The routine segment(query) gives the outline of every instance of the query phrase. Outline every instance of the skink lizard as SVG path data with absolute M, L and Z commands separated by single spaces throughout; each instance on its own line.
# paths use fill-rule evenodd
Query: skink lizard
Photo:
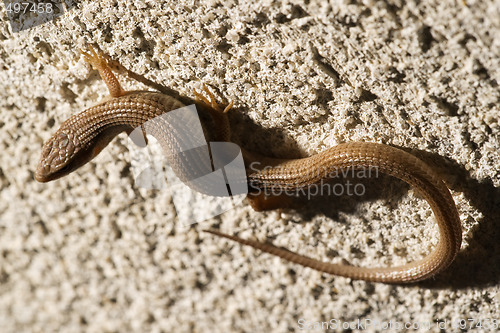
M 264 168 L 257 170 L 246 168 L 250 202 L 256 211 L 273 208 L 265 203 L 273 202 L 265 193 L 304 188 L 322 181 L 330 171 L 355 168 L 375 168 L 384 173 L 398 178 L 415 187 L 428 202 L 435 215 L 441 239 L 435 249 L 423 259 L 402 266 L 382 268 L 364 268 L 323 262 L 297 254 L 270 244 L 244 239 L 212 230 L 206 230 L 210 233 L 236 241 L 301 265 L 323 272 L 363 280 L 390 283 L 404 283 L 424 280 L 442 271 L 452 263 L 461 246 L 462 235 L 460 219 L 453 199 L 447 187 L 431 167 L 413 155 L 391 146 L 375 143 L 360 142 L 341 144 L 309 157 L 298 159 L 279 159 L 262 157 L 242 149 L 246 167 L 257 160 Z M 67 175 L 92 159 L 120 132 L 129 132 L 153 118 L 186 105 L 191 99 L 182 96 L 126 69 L 118 63 L 90 48 L 90 53 L 83 52 L 85 60 L 98 70 L 109 89 L 110 98 L 68 119 L 44 145 L 40 162 L 35 173 L 36 180 L 40 182 L 51 181 Z M 232 104 L 222 109 L 208 89 L 204 86 L 208 99 L 195 91 L 195 96 L 212 118 L 215 125 L 214 136 L 217 140 L 226 141 L 230 140 L 230 129 L 227 113 Z M 155 88 L 161 92 L 123 90 L 111 69 L 124 71 L 131 77 Z M 165 133 L 158 139 L 170 146 L 175 145 L 176 136 Z

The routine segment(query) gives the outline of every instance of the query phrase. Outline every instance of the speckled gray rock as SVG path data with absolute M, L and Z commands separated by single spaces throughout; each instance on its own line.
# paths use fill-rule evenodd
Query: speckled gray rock
M 290 332 L 332 319 L 350 323 L 362 321 L 430 324 L 433 332 L 440 331 L 435 322 L 447 320 L 447 332 L 458 319 L 499 319 L 498 283 L 500 252 L 497 223 L 500 218 L 499 102 L 500 98 L 500 1 L 451 0 L 426 2 L 316 1 L 242 1 L 168 2 L 98 1 L 81 3 L 54 21 L 14 34 L 8 24 L 0 26 L 0 146 L 2 150 L 0 168 L 0 332 L 101 331 L 206 332 Z M 345 141 L 374 141 L 405 148 L 436 167 L 450 187 L 463 222 L 464 240 L 462 251 L 450 269 L 432 281 L 403 287 L 369 283 L 328 276 L 201 232 L 211 226 L 245 237 L 255 237 L 326 261 L 345 260 L 360 266 L 393 265 L 420 258 L 437 243 L 437 229 L 428 206 L 416 193 L 391 179 L 369 182 L 370 195 L 362 198 L 337 198 L 311 203 L 299 211 L 256 213 L 244 205 L 198 225 L 187 226 L 178 224 L 170 190 L 149 191 L 136 188 L 130 169 L 129 144 L 124 134 L 110 144 L 95 160 L 68 177 L 49 184 L 38 184 L 32 179 L 42 144 L 65 119 L 104 98 L 108 92 L 96 73 L 81 58 L 77 49 L 93 42 L 129 68 L 188 96 L 203 81 L 215 90 L 219 98 L 236 102 L 231 116 L 235 141 L 250 149 L 277 156 L 306 156 Z M 120 78 L 127 89 L 145 89 L 141 84 Z M 375 332 L 381 330 L 369 325 L 365 331 L 357 327 L 352 331 Z M 2 8 L 2 21 L 9 20 Z

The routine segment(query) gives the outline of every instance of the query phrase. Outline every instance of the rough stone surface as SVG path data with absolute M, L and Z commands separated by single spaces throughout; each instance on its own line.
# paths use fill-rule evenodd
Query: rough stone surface
M 4 6 L 0 11 L 3 23 L 0 27 L 0 190 L 0 332 L 86 331 L 91 332 L 291 332 L 319 322 L 374 323 L 365 329 L 351 325 L 352 331 L 380 332 L 375 323 L 421 325 L 421 331 L 439 332 L 436 322 L 446 322 L 447 332 L 458 331 L 450 326 L 471 318 L 485 325 L 499 319 L 500 205 L 499 109 L 500 93 L 500 1 L 330 1 L 141 1 L 82 1 L 66 14 L 48 23 L 14 34 L 10 28 Z M 70 116 L 106 97 L 107 88 L 78 52 L 86 43 L 95 44 L 127 67 L 188 96 L 202 82 L 210 86 L 221 100 L 233 100 L 236 104 L 231 116 L 234 140 L 249 149 L 280 157 L 308 156 L 345 141 L 375 141 L 407 149 L 437 168 L 451 189 L 462 220 L 464 241 L 461 253 L 451 268 L 431 281 L 405 286 L 393 286 L 325 275 L 201 232 L 207 226 L 267 241 L 326 261 L 344 260 L 363 266 L 394 265 L 417 259 L 428 253 L 438 240 L 437 228 L 427 204 L 413 190 L 390 178 L 368 182 L 366 197 L 335 197 L 312 202 L 297 211 L 256 213 L 246 204 L 203 223 L 187 227 L 178 223 L 171 190 L 149 191 L 137 188 L 130 172 L 129 146 L 125 134 L 114 140 L 94 161 L 67 177 L 48 184 L 39 184 L 32 179 L 43 143 Z M 141 84 L 120 78 L 127 89 L 145 89 Z

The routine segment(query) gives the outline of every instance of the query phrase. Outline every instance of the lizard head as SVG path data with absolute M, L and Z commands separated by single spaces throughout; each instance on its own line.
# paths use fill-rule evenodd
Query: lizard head
M 40 160 L 35 173 L 35 179 L 39 182 L 48 182 L 60 178 L 69 174 L 87 163 L 100 153 L 116 135 L 127 128 L 123 126 L 115 126 L 109 129 L 105 132 L 101 131 L 91 137 L 82 135 L 82 129 L 84 133 L 84 127 L 78 127 L 73 124 L 74 121 L 70 117 L 61 127 L 43 146 Z M 82 137 L 86 139 L 82 141 Z
M 67 133 L 63 131 L 59 130 L 43 145 L 40 161 L 37 167 L 35 175 L 35 179 L 40 182 L 48 182 L 57 179 L 70 173 L 78 168 L 87 162 L 87 160 L 83 161 L 81 157 L 82 155 L 80 151 L 79 146 L 75 141 L 75 136 L 71 133 Z

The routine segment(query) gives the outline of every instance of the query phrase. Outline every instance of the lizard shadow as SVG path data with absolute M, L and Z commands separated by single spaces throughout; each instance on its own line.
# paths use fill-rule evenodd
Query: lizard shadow
M 435 169 L 451 190 L 463 193 L 473 208 L 477 209 L 483 216 L 478 218 L 479 223 L 467 232 L 464 236 L 468 243 L 467 248 L 460 251 L 454 262 L 444 271 L 432 279 L 417 283 L 425 288 L 434 289 L 454 288 L 459 289 L 492 285 L 497 284 L 500 274 L 500 268 L 497 264 L 500 260 L 499 232 L 495 222 L 500 220 L 500 188 L 495 188 L 491 181 L 480 182 L 472 178 L 466 169 L 454 161 L 433 153 L 394 146 L 420 158 Z M 339 223 L 347 223 L 346 215 L 359 213 L 359 205 L 364 202 L 370 202 L 381 200 L 392 209 L 397 209 L 401 199 L 411 189 L 408 184 L 396 178 L 379 173 L 375 178 L 367 178 L 362 180 L 364 191 L 363 195 L 316 195 L 314 200 L 308 200 L 306 205 L 292 206 L 297 208 L 292 211 L 300 217 L 300 223 L 309 223 L 315 216 L 322 215 Z M 301 158 L 300 150 L 296 143 L 286 140 L 282 130 L 276 129 L 264 129 L 248 119 L 240 118 L 235 121 L 240 125 L 244 122 L 245 132 L 252 133 L 252 138 L 258 138 L 249 145 L 239 145 L 251 151 L 257 151 L 257 147 L 267 147 L 259 150 L 266 156 L 293 158 Z M 286 144 L 286 150 L 292 152 L 284 156 L 274 156 L 269 151 L 269 145 L 264 142 L 271 137 L 276 141 Z M 359 181 L 354 177 L 340 178 L 333 184 L 341 184 L 345 190 L 347 181 Z M 467 219 L 474 219 L 470 215 Z

